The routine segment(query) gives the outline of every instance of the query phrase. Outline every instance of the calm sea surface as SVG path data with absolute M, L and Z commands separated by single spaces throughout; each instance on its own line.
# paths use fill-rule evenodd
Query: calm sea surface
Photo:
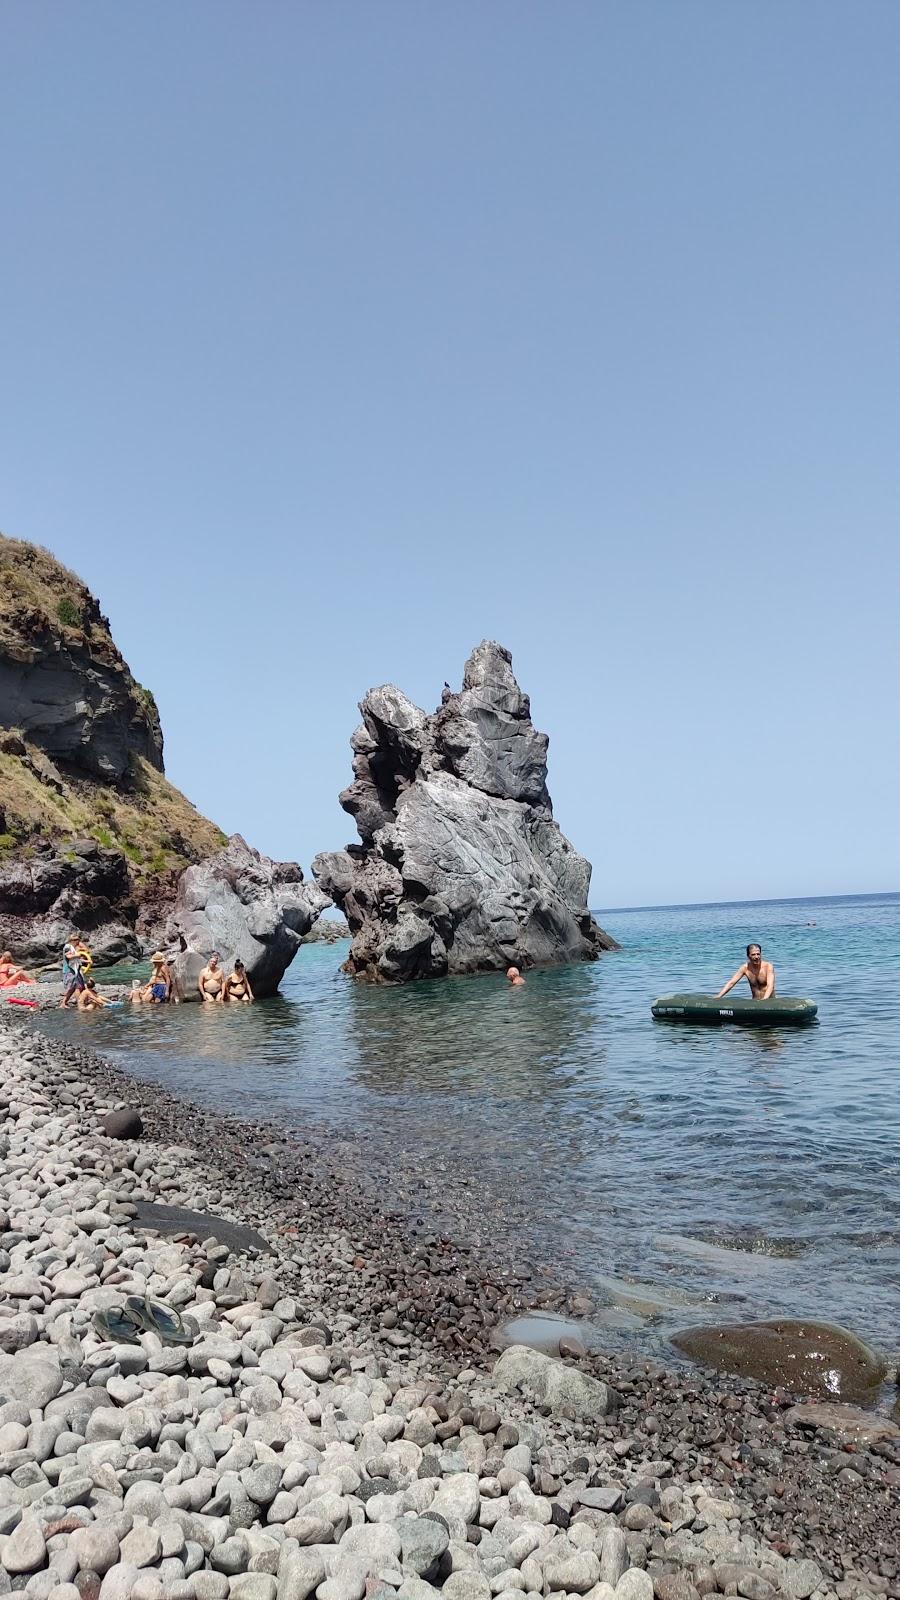
M 659 1315 L 632 1332 L 626 1316 L 611 1337 L 660 1344 L 671 1327 L 717 1315 L 813 1314 L 841 1321 L 893 1351 L 900 1342 L 900 895 L 605 912 L 599 920 L 624 946 L 595 964 L 533 974 L 514 992 L 500 978 L 456 979 L 394 990 L 362 988 L 339 973 L 346 945 L 305 947 L 285 981 L 283 997 L 250 1008 L 182 1007 L 43 1016 L 43 1028 L 101 1048 L 128 1071 L 212 1106 L 323 1131 L 387 1204 L 519 1261 L 550 1266 L 565 1283 L 592 1286 L 604 1300 L 621 1301 L 622 1278 L 648 1286 L 646 1311 L 658 1300 Z M 749 939 L 758 939 L 776 967 L 779 992 L 817 999 L 819 1024 L 803 1030 L 704 1028 L 653 1022 L 648 1007 L 655 994 L 682 989 L 714 991 L 737 968 Z

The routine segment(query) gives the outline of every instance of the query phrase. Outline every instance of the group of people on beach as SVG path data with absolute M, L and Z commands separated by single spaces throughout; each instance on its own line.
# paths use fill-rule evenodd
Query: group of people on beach
M 67 1010 L 73 1003 L 81 1011 L 99 1009 L 118 1003 L 101 995 L 92 976 L 93 959 L 86 941 L 75 931 L 64 947 L 62 961 L 64 989 L 60 1007 Z M 237 957 L 229 974 L 222 965 L 219 953 L 214 950 L 198 976 L 197 987 L 201 999 L 205 1004 L 252 1003 L 255 997 L 243 962 Z M 132 1005 L 179 1003 L 169 958 L 160 950 L 151 956 L 151 975 L 148 981 L 133 979 L 129 999 Z M 747 979 L 754 999 L 763 1000 L 773 997 L 775 992 L 775 972 L 772 964 L 764 960 L 758 942 L 747 946 L 745 962 L 719 992 L 717 998 L 721 998 L 743 979 Z M 0 952 L 0 989 L 34 983 L 34 979 L 14 963 L 11 951 Z M 517 966 L 509 966 L 505 976 L 512 987 L 524 986 L 525 980 Z
M 99 1009 L 120 1003 L 103 996 L 98 990 L 92 975 L 93 960 L 89 948 L 79 934 L 73 933 L 64 948 L 62 960 L 64 989 L 59 1008 L 67 1009 L 73 1004 L 81 1011 Z M 218 952 L 212 952 L 199 975 L 197 989 L 203 1003 L 228 1003 L 251 1004 L 255 998 L 244 963 L 236 957 L 230 974 L 224 969 Z M 169 957 L 161 950 L 151 956 L 151 975 L 148 981 L 132 980 L 129 1002 L 133 1005 L 180 1003 Z M 2 961 L 12 960 L 8 953 L 0 959 L 0 980 L 2 980 Z M 32 981 L 22 976 L 17 981 Z

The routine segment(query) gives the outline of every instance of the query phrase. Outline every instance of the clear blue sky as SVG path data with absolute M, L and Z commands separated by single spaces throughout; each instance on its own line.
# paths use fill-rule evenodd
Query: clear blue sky
M 132 3 L 5 0 L 0 55 L 0 527 L 49 546 L 97 590 L 124 653 L 162 707 L 169 775 L 205 812 L 270 853 L 302 860 L 356 836 L 335 797 L 348 780 L 357 699 L 370 684 L 394 680 L 429 710 L 483 635 L 506 642 L 550 744 L 550 786 L 560 824 L 594 863 L 593 903 L 605 905 L 897 888 L 898 672 L 900 7 L 892 0 L 588 0 L 402 0 Z

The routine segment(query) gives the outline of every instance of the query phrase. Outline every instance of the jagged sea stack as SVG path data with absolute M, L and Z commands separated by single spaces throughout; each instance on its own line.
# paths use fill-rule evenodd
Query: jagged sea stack
M 429 717 L 392 684 L 370 690 L 360 704 L 363 722 L 352 736 L 354 783 L 340 795 L 341 804 L 355 819 L 362 844 L 315 857 L 312 870 L 321 888 L 344 912 L 354 939 L 346 970 L 370 982 L 389 982 L 502 969 L 512 962 L 523 966 L 588 960 L 616 943 L 598 927 L 586 907 L 592 866 L 573 849 L 554 820 L 547 786 L 547 737 L 532 726 L 529 701 L 514 677 L 511 654 L 499 644 L 484 640 L 467 660 L 461 693 L 445 689 L 440 708 Z

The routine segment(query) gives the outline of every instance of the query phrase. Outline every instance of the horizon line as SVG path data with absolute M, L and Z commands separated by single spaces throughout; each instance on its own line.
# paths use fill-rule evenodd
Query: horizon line
M 834 901 L 893 898 L 900 897 L 900 890 L 884 891 L 860 891 L 836 895 L 813 895 L 768 897 L 757 899 L 739 899 L 723 901 L 662 903 L 596 908 L 588 908 L 593 916 L 608 916 L 632 911 L 682 909 L 714 909 L 732 906 L 762 906 L 787 903 L 802 904 L 813 904 Z

